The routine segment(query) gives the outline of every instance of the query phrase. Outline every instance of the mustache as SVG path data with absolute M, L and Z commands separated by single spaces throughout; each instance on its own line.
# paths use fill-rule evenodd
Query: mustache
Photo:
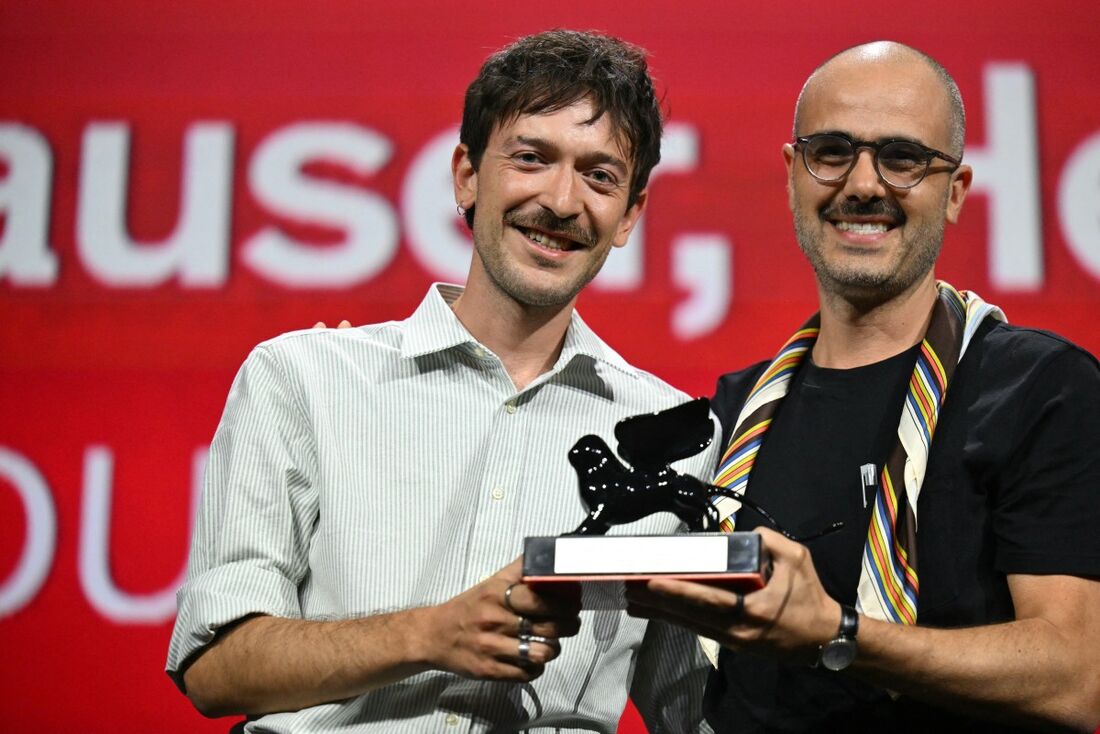
M 510 226 L 540 230 L 555 235 L 562 236 L 580 243 L 587 247 L 593 247 L 597 241 L 596 233 L 577 224 L 575 218 L 562 218 L 545 209 L 541 209 L 535 212 L 523 213 L 516 210 L 510 210 L 505 213 L 503 218 L 504 222 Z
M 834 203 L 820 211 L 820 216 L 824 219 L 831 219 L 848 217 L 885 216 L 890 218 L 899 224 L 905 223 L 906 215 L 899 205 L 895 202 L 884 199 L 873 199 L 868 201 L 845 201 Z

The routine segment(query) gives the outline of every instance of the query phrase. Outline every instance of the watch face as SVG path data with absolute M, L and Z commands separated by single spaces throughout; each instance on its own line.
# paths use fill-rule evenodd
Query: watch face
M 856 656 L 857 650 L 857 644 L 854 639 L 846 638 L 837 638 L 827 643 L 822 649 L 820 659 L 821 665 L 827 669 L 835 671 L 842 670 L 849 666 Z

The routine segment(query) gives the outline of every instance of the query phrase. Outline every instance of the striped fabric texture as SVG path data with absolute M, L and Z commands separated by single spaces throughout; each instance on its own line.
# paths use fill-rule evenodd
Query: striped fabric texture
M 683 403 L 687 396 L 623 361 L 574 314 L 558 364 L 522 391 L 517 391 L 498 358 L 468 335 L 449 307 L 462 289 L 439 284 L 407 320 L 351 329 L 294 331 L 258 345 L 237 374 L 211 448 L 200 513 L 168 658 L 168 672 L 178 684 L 180 667 L 228 623 L 254 613 L 318 620 L 345 619 L 440 603 L 475 585 L 519 556 L 525 535 L 557 535 L 575 527 L 586 514 L 566 452 L 581 435 L 594 432 L 614 446 L 613 429 L 618 419 Z M 630 691 L 653 731 L 696 731 L 708 665 L 691 633 L 603 610 L 582 613 L 582 633 L 563 642 L 562 653 L 532 685 L 479 682 L 436 671 L 418 675 L 351 700 L 261 718 L 244 726 L 250 732 L 401 732 L 614 731 Z M 677 518 L 665 513 L 616 530 L 665 534 L 679 529 Z M 678 470 L 705 477 L 717 459 L 718 439 L 709 451 L 678 465 Z
M 930 323 L 914 366 L 899 423 L 897 441 L 881 472 L 858 584 L 857 609 L 872 618 L 903 624 L 916 624 L 919 587 L 917 544 L 917 504 L 938 416 L 946 398 L 950 380 L 979 324 L 988 316 L 1004 321 L 1004 313 L 971 292 L 960 292 L 941 280 Z M 750 392 L 721 459 L 715 484 L 742 494 L 747 488 L 753 464 L 773 419 L 806 353 L 811 349 L 819 333 L 820 317 L 815 314 L 781 349 Z M 724 532 L 734 529 L 739 502 L 731 498 L 715 496 Z

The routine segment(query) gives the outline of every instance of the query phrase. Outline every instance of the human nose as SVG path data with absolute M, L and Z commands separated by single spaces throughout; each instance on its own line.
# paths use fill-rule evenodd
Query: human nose
M 883 198 L 886 194 L 885 185 L 878 173 L 875 158 L 875 152 L 869 148 L 860 148 L 855 153 L 856 158 L 852 168 L 849 172 L 845 182 L 845 195 L 864 201 L 876 198 Z
M 558 217 L 564 219 L 575 216 L 583 210 L 576 174 L 566 166 L 560 166 L 554 170 L 549 178 L 540 198 L 540 203 Z

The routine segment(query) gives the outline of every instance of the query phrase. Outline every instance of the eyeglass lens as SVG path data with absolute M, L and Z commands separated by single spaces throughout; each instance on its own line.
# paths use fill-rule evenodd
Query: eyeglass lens
M 930 161 L 922 146 L 903 141 L 894 141 L 883 145 L 874 151 L 876 169 L 886 183 L 902 188 L 913 187 L 923 179 Z M 856 149 L 852 142 L 843 137 L 831 135 L 820 135 L 809 139 L 804 148 L 806 166 L 814 176 L 824 181 L 836 181 L 845 177 L 855 165 Z

